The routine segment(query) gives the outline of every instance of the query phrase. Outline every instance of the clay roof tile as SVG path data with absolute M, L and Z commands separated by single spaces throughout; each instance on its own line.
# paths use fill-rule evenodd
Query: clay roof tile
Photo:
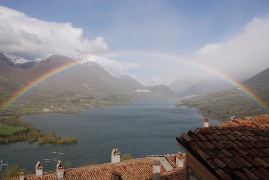
M 265 168 L 269 167 L 269 164 L 260 158 L 258 157 L 253 158 L 262 166 Z
M 254 180 L 255 179 L 260 179 L 256 176 L 246 168 L 242 168 L 242 170 L 246 176 L 250 179 Z
M 209 157 L 203 150 L 199 149 L 196 150 L 196 151 L 200 156 L 203 160 L 207 160 Z
M 217 148 L 220 150 L 221 149 L 225 148 L 223 145 L 216 141 L 215 141 L 210 142 Z
M 245 175 L 240 171 L 237 170 L 233 171 L 234 173 L 238 178 L 236 178 L 236 179 L 240 178 L 238 179 L 248 179 L 246 175 Z

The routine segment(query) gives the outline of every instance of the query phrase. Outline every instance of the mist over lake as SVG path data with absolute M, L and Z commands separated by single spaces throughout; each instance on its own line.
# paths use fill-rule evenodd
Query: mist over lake
M 78 136 L 78 142 L 73 144 L 43 144 L 23 142 L 4 144 L 0 144 L 0 157 L 4 162 L 8 161 L 9 166 L 16 163 L 34 173 L 34 168 L 37 161 L 43 161 L 45 171 L 52 170 L 55 168 L 55 162 L 50 162 L 46 163 L 43 159 L 52 159 L 56 158 L 56 154 L 50 153 L 54 151 L 65 153 L 63 155 L 59 155 L 59 159 L 63 161 L 64 165 L 68 161 L 72 161 L 72 167 L 74 167 L 96 163 L 101 163 L 110 162 L 112 148 L 118 148 L 122 154 L 130 154 L 135 158 L 143 157 L 153 154 L 172 154 L 181 151 L 176 142 L 176 137 L 185 131 L 193 130 L 203 125 L 203 116 L 194 109 L 186 107 L 182 108 L 175 107 L 176 100 L 139 100 L 130 104 L 106 106 L 102 107 L 93 107 L 74 114 L 42 114 L 25 116 L 20 119 L 26 122 L 31 122 L 34 126 L 46 131 L 55 130 L 59 136 Z M 217 120 L 210 120 L 210 125 L 219 123 Z M 6 169 L 3 166 L 2 170 Z

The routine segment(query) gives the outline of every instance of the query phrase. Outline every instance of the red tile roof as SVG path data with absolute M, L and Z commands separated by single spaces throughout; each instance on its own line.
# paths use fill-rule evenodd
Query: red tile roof
M 182 133 L 180 137 L 177 138 L 177 141 L 191 153 L 198 160 L 218 178 L 221 179 L 225 179 L 229 178 L 234 179 L 268 179 L 269 175 L 269 114 L 265 115 L 261 115 L 252 117 L 247 117 L 240 119 L 235 119 L 231 121 L 225 122 L 217 126 L 213 126 L 205 128 L 201 128 L 194 131 L 190 131 L 187 133 Z
M 152 164 L 155 158 L 138 158 L 136 159 L 126 160 L 119 163 L 109 163 L 86 166 L 75 168 L 66 169 L 65 171 L 64 180 L 92 180 L 90 179 L 99 180 L 109 180 L 114 172 L 115 176 L 120 174 L 123 180 L 141 180 L 152 179 L 153 168 Z M 185 167 L 181 168 L 174 168 L 169 172 L 165 170 L 165 168 L 161 165 L 161 179 L 167 179 L 171 180 L 175 178 L 184 177 L 180 179 L 185 179 Z M 56 180 L 56 172 L 48 172 L 43 174 L 43 176 L 37 176 L 33 174 L 26 175 L 25 178 L 27 180 Z M 169 156 L 165 156 L 170 163 L 174 167 L 175 163 L 175 155 L 171 155 Z M 5 180 L 17 180 L 20 178 L 18 177 L 14 178 L 8 178 Z

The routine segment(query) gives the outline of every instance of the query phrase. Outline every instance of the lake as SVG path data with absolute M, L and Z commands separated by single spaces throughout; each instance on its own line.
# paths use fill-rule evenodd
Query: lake
M 111 149 L 118 148 L 122 154 L 131 154 L 134 158 L 143 157 L 148 155 L 167 154 L 173 154 L 182 151 L 177 145 L 176 137 L 183 132 L 196 129 L 203 126 L 203 116 L 197 112 L 194 108 L 181 108 L 175 107 L 176 100 L 139 100 L 130 104 L 118 105 L 113 105 L 101 107 L 93 107 L 74 114 L 63 114 L 51 113 L 25 116 L 21 119 L 26 122 L 32 122 L 33 125 L 43 130 L 49 131 L 54 130 L 61 136 L 78 136 L 78 142 L 74 144 L 63 145 L 61 144 L 43 144 L 22 142 L 0 145 L 0 158 L 2 158 L 4 163 L 8 162 L 9 166 L 13 164 L 18 164 L 31 172 L 35 172 L 35 165 L 37 161 L 43 161 L 44 165 L 44 171 L 54 170 L 55 166 L 55 162 L 45 162 L 44 159 L 57 159 L 57 155 L 51 152 L 61 152 L 59 158 L 64 164 L 68 161 L 75 167 L 89 164 L 110 162 L 111 156 Z M 210 125 L 219 123 L 217 120 L 210 120 Z M 2 170 L 6 169 L 3 166 Z

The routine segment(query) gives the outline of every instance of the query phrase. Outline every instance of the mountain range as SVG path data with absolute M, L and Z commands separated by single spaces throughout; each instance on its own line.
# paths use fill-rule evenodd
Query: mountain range
M 75 109 L 81 106 L 89 106 L 93 105 L 97 106 L 106 104 L 123 103 L 129 102 L 134 99 L 143 98 L 167 98 L 173 96 L 172 90 L 163 84 L 161 89 L 158 85 L 156 88 L 150 87 L 152 89 L 147 92 L 137 92 L 136 89 L 148 89 L 130 76 L 114 77 L 98 64 L 92 61 L 76 62 L 72 59 L 63 56 L 53 55 L 41 60 L 34 60 L 28 61 L 22 58 L 4 53 L 0 53 L 0 101 L 3 105 L 7 99 L 34 80 L 38 81 L 39 78 L 56 69 L 68 63 L 77 65 L 67 68 L 59 73 L 54 74 L 28 91 L 16 101 L 15 109 L 19 108 L 28 111 L 36 111 L 38 112 L 46 107 L 52 107 L 59 110 L 64 109 Z

